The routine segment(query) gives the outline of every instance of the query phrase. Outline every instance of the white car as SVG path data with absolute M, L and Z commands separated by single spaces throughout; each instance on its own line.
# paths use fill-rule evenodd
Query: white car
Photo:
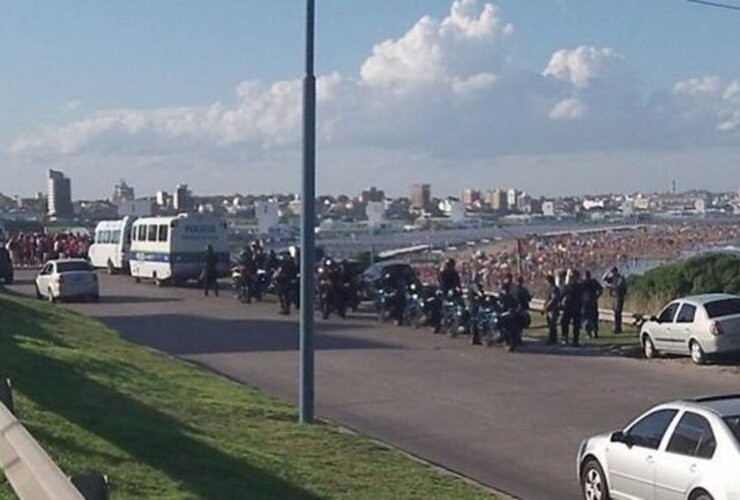
M 740 351 L 740 297 L 728 294 L 705 294 L 678 299 L 669 303 L 657 317 L 653 317 L 642 325 L 640 336 L 643 352 L 646 358 L 653 358 L 662 353 L 689 355 L 696 364 L 704 364 L 710 355 L 727 352 Z
M 734 395 L 675 402 L 654 407 L 629 425 L 622 431 L 593 437 L 581 443 L 577 457 L 577 472 L 584 499 L 592 500 L 740 500 L 740 395 Z
M 91 265 L 85 259 L 62 259 L 48 261 L 35 278 L 35 288 L 37 299 L 45 298 L 52 302 L 62 299 L 87 299 L 95 301 L 99 300 L 99 285 L 97 275 Z

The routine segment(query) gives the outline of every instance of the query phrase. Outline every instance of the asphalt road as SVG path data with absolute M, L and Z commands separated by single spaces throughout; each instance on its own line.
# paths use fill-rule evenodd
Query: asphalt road
M 316 413 L 522 499 L 571 499 L 579 497 L 574 458 L 579 443 L 587 436 L 621 427 L 637 414 L 659 402 L 684 397 L 740 391 L 740 375 L 727 367 L 696 367 L 682 360 L 644 361 L 567 348 L 547 348 L 529 342 L 520 353 L 471 346 L 463 339 L 451 339 L 424 331 L 378 324 L 361 314 L 347 320 L 318 321 L 316 344 Z M 196 289 L 157 288 L 150 284 L 134 284 L 130 277 L 101 275 L 102 303 L 64 305 L 101 320 L 134 341 L 198 363 L 293 403 L 297 403 L 298 359 L 297 319 L 278 316 L 274 303 L 241 305 L 226 292 L 219 298 L 206 298 Z M 31 274 L 20 272 L 15 290 L 32 295 Z

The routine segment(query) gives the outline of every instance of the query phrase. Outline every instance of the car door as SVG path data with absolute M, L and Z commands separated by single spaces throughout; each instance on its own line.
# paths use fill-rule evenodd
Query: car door
M 626 439 L 629 443 L 611 442 L 607 449 L 607 462 L 611 496 L 615 499 L 636 500 L 654 500 L 654 489 L 655 459 L 661 443 L 666 432 L 678 412 L 674 409 L 662 409 L 651 413 L 639 420 L 624 432 Z
M 672 302 L 665 307 L 658 316 L 657 320 L 657 324 L 651 331 L 655 347 L 660 351 L 673 351 L 675 348 L 673 340 L 674 319 L 681 303 L 677 302 Z
M 39 273 L 36 280 L 37 287 L 41 295 L 48 295 L 49 281 L 53 267 L 51 263 L 47 263 L 42 269 Z
M 671 340 L 672 347 L 671 351 L 686 354 L 688 350 L 688 341 L 691 336 L 695 321 L 697 310 L 697 306 L 687 303 L 683 303 L 680 308 L 669 336 Z
M 705 417 L 693 412 L 685 412 L 681 417 L 665 447 L 665 450 L 658 453 L 655 480 L 656 500 L 683 500 L 688 497 L 689 490 L 695 483 L 696 479 L 711 467 L 716 448 L 716 440 L 710 423 Z

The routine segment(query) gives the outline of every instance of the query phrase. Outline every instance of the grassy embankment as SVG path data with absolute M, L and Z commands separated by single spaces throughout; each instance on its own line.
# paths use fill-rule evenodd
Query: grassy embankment
M 296 425 L 296 410 L 265 395 L 178 360 L 128 342 L 94 320 L 51 306 L 0 292 L 0 374 L 12 378 L 17 409 L 23 422 L 67 474 L 96 471 L 109 475 L 112 485 L 112 498 L 212 498 L 216 499 L 379 498 L 459 499 L 491 498 L 486 492 L 374 442 L 323 423 L 310 426 Z M 0 474 L 0 498 L 14 498 L 6 481 Z
M 625 309 L 642 312 L 648 314 L 655 314 L 670 301 L 678 297 L 690 295 L 715 292 L 740 293 L 740 257 L 732 254 L 717 253 L 698 256 L 676 263 L 662 266 L 654 269 L 642 275 L 629 278 L 629 294 Z

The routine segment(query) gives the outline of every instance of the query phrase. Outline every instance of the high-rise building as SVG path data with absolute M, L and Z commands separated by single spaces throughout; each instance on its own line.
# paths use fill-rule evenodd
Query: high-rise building
M 519 196 L 520 196 L 520 192 L 515 189 L 516 188 L 512 188 L 507 191 L 507 201 L 508 207 L 513 208 L 517 208 L 517 204 Z
M 419 210 L 425 209 L 429 207 L 431 203 L 431 188 L 430 184 L 412 184 L 410 190 L 410 206 L 412 209 Z
M 156 205 L 160 207 L 166 207 L 170 205 L 170 198 L 169 194 L 165 191 L 163 190 L 159 190 L 161 191 L 157 191 L 155 198 L 156 198 Z
M 48 216 L 60 218 L 72 217 L 73 213 L 73 209 L 71 193 L 71 182 L 69 178 L 65 176 L 62 172 L 49 169 L 47 177 Z
M 378 202 L 383 202 L 385 199 L 385 194 L 383 190 L 380 190 L 373 186 L 368 190 L 363 190 L 359 196 L 359 200 L 361 203 Z
M 462 203 L 466 206 L 470 206 L 474 204 L 479 201 L 480 201 L 481 197 L 481 192 L 477 190 L 467 188 L 462 191 Z
M 135 198 L 135 193 L 134 188 L 128 185 L 125 180 L 121 180 L 114 188 L 114 192 L 111 201 L 115 203 L 123 201 L 133 201 Z
M 186 184 L 178 184 L 176 188 L 175 192 L 173 196 L 173 209 L 180 211 L 188 211 L 191 207 L 191 194 Z
M 487 203 L 493 210 L 500 211 L 506 210 L 508 206 L 506 193 L 502 190 L 496 189 L 497 190 L 487 191 Z

